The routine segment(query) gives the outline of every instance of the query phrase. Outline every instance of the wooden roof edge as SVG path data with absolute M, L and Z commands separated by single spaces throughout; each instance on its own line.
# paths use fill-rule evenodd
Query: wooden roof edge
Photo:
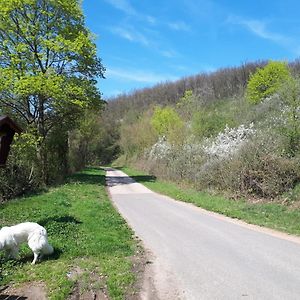
M 0 116 L 0 126 L 5 125 L 3 124 L 8 124 L 14 131 L 20 134 L 23 131 L 21 127 L 20 127 L 9 117 L 5 115 L 4 116 Z

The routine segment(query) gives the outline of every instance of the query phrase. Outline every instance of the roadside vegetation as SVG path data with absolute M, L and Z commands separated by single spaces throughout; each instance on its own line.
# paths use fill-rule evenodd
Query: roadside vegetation
M 111 299 L 123 299 L 127 296 L 134 293 L 133 284 L 136 278 L 132 270 L 132 263 L 131 259 L 137 249 L 137 245 L 132 237 L 133 233 L 127 226 L 125 222 L 115 210 L 107 196 L 105 188 L 105 173 L 99 169 L 91 168 L 70 177 L 69 182 L 56 188 L 51 188 L 48 192 L 17 199 L 0 206 L 0 227 L 27 221 L 37 222 L 45 227 L 48 231 L 49 241 L 53 246 L 55 250 L 54 254 L 49 257 L 45 257 L 40 264 L 31 266 L 32 254 L 27 245 L 22 245 L 20 253 L 20 260 L 4 260 L 4 253 L 0 252 L 0 283 L 2 287 L 8 284 L 20 285 L 32 282 L 45 282 L 49 299 L 66 299 L 74 287 L 80 287 L 80 294 L 89 291 L 107 293 Z
M 173 83 L 169 83 L 121 97 L 109 102 L 110 112 L 118 112 L 116 124 L 120 129 L 120 138 L 115 142 L 120 146 L 121 152 L 115 164 L 120 166 L 129 165 L 162 179 L 188 186 L 199 191 L 228 196 L 233 199 L 243 198 L 250 203 L 281 203 L 290 207 L 300 207 L 300 97 L 299 62 L 289 63 L 272 61 L 246 65 L 236 68 L 228 68 L 209 74 L 202 74 Z

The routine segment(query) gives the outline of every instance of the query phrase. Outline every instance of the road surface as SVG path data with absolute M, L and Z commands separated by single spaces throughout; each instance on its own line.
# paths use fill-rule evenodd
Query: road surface
M 165 300 L 186 299 L 190 300 L 211 299 L 264 299 L 280 300 L 300 299 L 300 242 L 299 238 L 262 229 L 212 213 L 203 210 L 192 205 L 180 202 L 158 194 L 135 182 L 121 171 L 107 169 L 107 184 L 112 199 L 119 211 L 152 254 L 151 274 L 151 288 L 153 293 L 145 288 L 142 298 L 152 300 L 156 299 Z

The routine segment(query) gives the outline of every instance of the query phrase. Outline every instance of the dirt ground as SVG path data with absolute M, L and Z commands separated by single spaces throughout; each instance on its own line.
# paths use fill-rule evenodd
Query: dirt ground
M 151 264 L 152 256 L 150 252 L 143 250 L 141 246 L 133 257 L 132 256 L 133 272 L 136 274 L 137 280 L 134 286 L 129 289 L 124 300 L 158 300 L 157 294 L 153 282 L 153 272 Z M 105 278 L 100 277 L 94 273 L 90 273 L 90 281 L 87 283 L 82 281 L 80 276 L 83 272 L 80 268 L 76 267 L 66 275 L 72 280 L 75 281 L 74 287 L 67 300 L 110 300 L 105 285 Z M 0 300 L 47 300 L 46 285 L 42 282 L 31 282 L 18 287 L 10 286 L 0 287 Z
M 45 289 L 45 285 L 41 282 L 32 282 L 17 288 L 16 288 L 12 286 L 7 286 L 0 289 L 0 300 L 26 300 L 24 299 L 33 300 L 45 300 L 47 299 Z

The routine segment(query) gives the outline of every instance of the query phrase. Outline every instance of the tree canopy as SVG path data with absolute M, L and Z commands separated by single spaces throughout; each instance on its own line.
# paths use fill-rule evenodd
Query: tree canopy
M 151 121 L 151 124 L 156 132 L 159 136 L 164 136 L 168 139 L 173 142 L 180 141 L 182 137 L 183 133 L 184 124 L 182 120 L 178 114 L 172 107 L 168 106 L 164 108 L 156 107 L 153 114 Z
M 96 48 L 90 33 L 85 27 L 83 14 L 77 0 L 0 0 L 0 103 L 6 111 L 18 116 L 23 122 L 34 125 L 38 130 L 39 135 L 44 138 L 56 122 L 62 122 L 72 124 L 84 107 L 99 107 L 102 103 L 99 91 L 96 86 L 96 77 L 103 77 L 104 69 L 99 58 L 97 58 Z
M 246 93 L 248 98 L 250 102 L 254 103 L 258 103 L 262 100 L 272 95 L 276 92 L 278 92 L 283 83 L 290 79 L 291 75 L 287 63 L 283 62 L 274 61 L 270 61 L 265 67 L 258 69 L 255 73 L 250 76 L 247 87 Z
M 68 148 L 69 130 L 76 128 L 84 116 L 87 109 L 97 110 L 101 108 L 104 102 L 97 87 L 97 78 L 103 78 L 105 69 L 97 55 L 96 45 L 93 41 L 93 36 L 85 26 L 83 14 L 78 0 L 0 0 L 0 101 L 1 113 L 7 113 L 17 120 L 25 130 L 25 134 L 15 152 L 21 152 L 22 147 L 27 145 L 23 138 L 30 141 L 29 145 L 35 145 L 34 149 L 28 147 L 23 152 L 28 153 L 35 149 L 35 160 L 32 156 L 24 158 L 24 164 L 30 165 L 29 178 L 37 169 L 37 178 L 41 178 L 44 183 L 48 182 L 50 177 L 54 178 L 68 171 Z M 16 165 L 21 166 L 20 161 Z

